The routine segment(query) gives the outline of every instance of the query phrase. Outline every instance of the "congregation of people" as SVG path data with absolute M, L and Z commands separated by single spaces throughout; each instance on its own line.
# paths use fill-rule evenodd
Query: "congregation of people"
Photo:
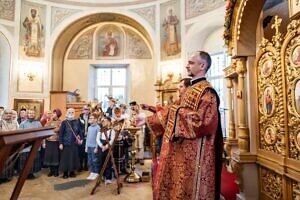
M 42 168 L 49 168 L 48 177 L 58 177 L 60 174 L 62 178 L 66 179 L 70 177 L 74 177 L 79 173 L 83 171 L 89 171 L 88 180 L 95 180 L 103 166 L 105 168 L 103 176 L 105 183 L 109 184 L 113 182 L 115 176 L 110 159 L 105 166 L 103 165 L 110 148 L 114 153 L 115 159 L 118 160 L 117 166 L 119 174 L 130 173 L 129 168 L 129 164 L 130 154 L 129 149 L 131 146 L 132 139 L 129 132 L 125 128 L 131 126 L 141 127 L 137 135 L 137 147 L 139 152 L 137 161 L 142 165 L 144 164 L 144 145 L 145 123 L 145 114 L 141 112 L 138 104 L 134 101 L 130 103 L 131 113 L 129 113 L 127 104 L 119 104 L 115 98 L 108 96 L 108 102 L 109 106 L 104 113 L 98 103 L 96 106 L 87 105 L 83 106 L 82 111 L 78 118 L 75 117 L 75 109 L 70 108 L 66 111 L 66 115 L 62 117 L 62 111 L 58 108 L 51 111 L 45 111 L 39 119 L 35 110 L 22 108 L 18 113 L 14 110 L 0 107 L 0 131 L 12 131 L 20 129 L 37 128 L 50 126 L 55 127 L 53 130 L 53 135 L 43 141 L 39 150 L 35 157 L 33 165 L 27 178 L 32 179 L 38 177 Z M 31 149 L 31 145 L 22 150 L 14 161 L 7 162 L 3 171 L 0 177 L 0 182 L 6 182 L 12 179 L 13 176 L 19 175 L 25 164 L 27 158 Z M 116 148 L 122 148 L 117 151 L 113 151 L 113 147 L 116 142 Z
M 61 171 L 63 179 L 77 176 L 75 175 L 83 170 L 89 170 L 90 174 L 86 179 L 93 180 L 98 179 L 100 168 L 103 173 L 102 179 L 108 184 L 112 183 L 114 172 L 121 173 L 126 171 L 126 167 L 129 163 L 129 150 L 132 139 L 126 127 L 133 126 L 139 128 L 136 134 L 136 152 L 137 161 L 140 165 L 144 165 L 144 143 L 146 129 L 151 130 L 151 134 L 155 137 L 158 144 L 159 159 L 154 159 L 152 168 L 153 192 L 153 199 L 157 200 L 176 199 L 219 199 L 221 178 L 223 145 L 223 140 L 219 110 L 220 100 L 216 92 L 205 76 L 211 65 L 211 57 L 207 52 L 199 51 L 191 55 L 185 67 L 190 78 L 183 79 L 178 83 L 179 99 L 165 106 L 157 105 L 153 106 L 145 104 L 138 104 L 135 100 L 129 103 L 131 112 L 129 115 L 125 104 L 117 105 L 117 100 L 108 95 L 109 106 L 104 114 L 100 105 L 92 107 L 84 106 L 79 118 L 75 118 L 75 111 L 72 107 L 67 110 L 65 119 L 61 119 L 62 112 L 59 108 L 44 113 L 40 120 L 36 120 L 36 114 L 34 110 L 20 110 L 19 117 L 14 110 L 4 109 L 0 122 L 0 130 L 4 131 L 31 128 L 38 128 L 44 126 L 54 126 L 54 134 L 43 142 L 39 152 L 36 157 L 28 178 L 34 178 L 34 174 L 41 170 L 42 165 L 49 167 L 49 176 L 57 177 Z M 2 179 L 9 179 L 13 176 L 15 171 L 21 172 L 31 147 L 26 147 L 21 151 L 17 162 L 12 169 L 8 163 L 1 175 Z M 111 160 L 104 162 L 111 150 L 122 147 L 123 163 L 117 163 L 118 169 L 113 170 Z M 142 110 L 148 111 L 153 114 L 148 116 Z

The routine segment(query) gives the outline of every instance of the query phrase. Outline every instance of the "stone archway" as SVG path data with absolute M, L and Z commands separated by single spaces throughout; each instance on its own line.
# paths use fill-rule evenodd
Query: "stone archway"
M 10 77 L 11 57 L 11 48 L 8 40 L 2 32 L 0 32 L 0 92 L 1 96 L 0 101 L 0 106 L 9 107 L 9 87 Z
M 52 55 L 52 69 L 51 86 L 51 90 L 59 91 L 63 90 L 63 68 L 64 58 L 69 45 L 75 36 L 82 30 L 94 24 L 105 22 L 115 22 L 127 25 L 133 27 L 143 35 L 151 46 L 153 50 L 153 44 L 149 34 L 145 28 L 140 23 L 133 19 L 127 16 L 121 14 L 111 13 L 95 13 L 97 14 L 92 14 L 81 18 L 71 24 L 58 36 L 53 48 Z

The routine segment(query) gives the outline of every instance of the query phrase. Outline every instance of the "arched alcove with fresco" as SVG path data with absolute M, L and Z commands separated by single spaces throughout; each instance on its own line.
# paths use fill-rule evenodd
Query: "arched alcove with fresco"
M 72 23 L 63 30 L 55 42 L 52 53 L 52 79 L 51 90 L 59 91 L 80 89 L 82 91 L 87 91 L 81 95 L 84 100 L 91 100 L 92 96 L 88 88 L 93 87 L 88 80 L 91 74 L 90 71 L 91 66 L 96 66 L 114 64 L 123 64 L 128 66 L 128 77 L 135 81 L 131 83 L 129 90 L 137 90 L 142 83 L 148 86 L 149 91 L 153 91 L 153 85 L 145 84 L 140 77 L 146 77 L 147 74 L 155 74 L 156 67 L 154 63 L 155 59 L 153 52 L 153 39 L 145 28 L 138 22 L 130 17 L 121 14 L 111 13 L 98 13 L 83 17 Z M 119 44 L 117 55 L 109 55 L 111 52 L 104 55 L 102 49 L 106 38 L 109 32 L 114 39 L 114 37 Z M 90 55 L 81 56 L 79 51 L 74 53 L 74 46 L 78 45 L 86 49 L 85 53 L 90 51 Z M 77 78 L 75 72 L 80 72 L 80 76 L 84 79 L 87 84 L 76 86 L 76 82 L 73 80 Z M 142 99 L 137 92 L 134 96 L 130 96 L 130 99 Z M 82 38 L 89 40 L 84 45 Z M 77 66 L 72 65 L 73 61 L 77 63 Z M 150 81 L 154 83 L 154 77 Z M 81 63 L 79 68 L 78 63 Z M 155 96 L 153 92 L 152 97 Z

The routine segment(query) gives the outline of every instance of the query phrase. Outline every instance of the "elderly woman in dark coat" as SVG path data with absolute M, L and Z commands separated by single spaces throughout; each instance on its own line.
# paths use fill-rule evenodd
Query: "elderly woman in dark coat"
M 78 120 L 75 119 L 75 110 L 72 108 L 67 109 L 66 120 L 62 121 L 59 131 L 59 148 L 61 151 L 60 168 L 59 166 L 60 171 L 64 172 L 63 177 L 65 179 L 69 177 L 75 177 L 75 170 L 79 170 L 79 160 L 78 149 L 77 145 L 82 145 L 83 139 L 83 134 L 80 129 Z

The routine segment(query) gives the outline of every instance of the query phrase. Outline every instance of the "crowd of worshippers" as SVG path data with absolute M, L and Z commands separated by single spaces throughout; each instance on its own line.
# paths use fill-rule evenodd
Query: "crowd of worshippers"
M 66 112 L 66 116 L 62 116 L 62 112 L 59 108 L 46 112 L 39 118 L 35 110 L 31 109 L 21 109 L 18 114 L 15 110 L 0 108 L 0 131 L 11 131 L 19 129 L 38 128 L 45 126 L 54 126 L 53 135 L 43 141 L 34 161 L 27 179 L 34 179 L 42 168 L 49 168 L 48 176 L 58 177 L 61 174 L 64 179 L 72 177 L 84 170 L 91 172 L 86 179 L 93 180 L 97 178 L 104 164 L 105 159 L 109 151 L 117 142 L 119 144 L 113 148 L 121 148 L 114 152 L 113 156 L 123 163 L 116 163 L 118 169 L 118 173 L 130 173 L 129 168 L 130 150 L 132 139 L 130 134 L 125 127 L 133 126 L 141 128 L 136 134 L 137 156 L 137 163 L 144 165 L 144 143 L 145 131 L 147 131 L 145 120 L 146 116 L 141 110 L 138 104 L 134 101 L 129 104 L 130 108 L 130 113 L 127 104 L 118 104 L 116 99 L 109 97 L 109 107 L 104 113 L 99 105 L 92 107 L 89 105 L 84 106 L 81 113 L 78 118 L 75 118 L 75 109 L 69 108 Z M 15 162 L 6 163 L 0 177 L 1 182 L 5 182 L 11 180 L 13 176 L 19 175 L 31 150 L 31 145 L 21 150 Z M 105 168 L 103 178 L 107 184 L 112 183 L 114 176 L 114 172 L 110 158 L 109 161 L 104 167 Z

